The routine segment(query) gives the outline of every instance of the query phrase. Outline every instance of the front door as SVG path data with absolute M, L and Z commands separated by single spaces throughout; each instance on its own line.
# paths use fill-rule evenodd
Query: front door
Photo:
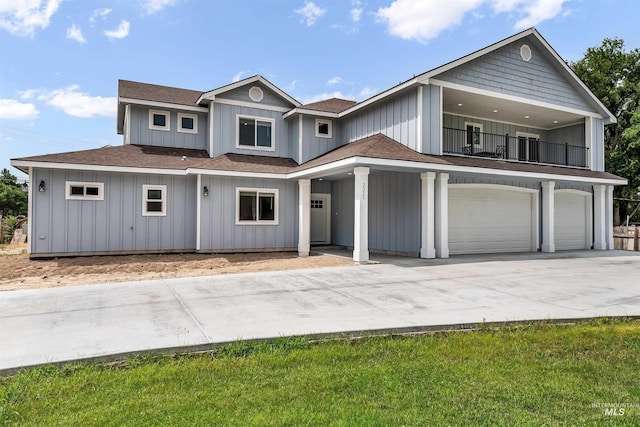
M 310 237 L 311 244 L 330 244 L 330 231 L 331 207 L 330 205 L 331 195 L 327 194 L 311 193 L 311 198 L 310 221 L 311 224 Z

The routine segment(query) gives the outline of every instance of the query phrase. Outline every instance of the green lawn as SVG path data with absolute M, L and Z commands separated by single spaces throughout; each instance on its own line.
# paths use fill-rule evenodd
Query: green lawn
M 498 425 L 515 426 L 538 425 L 640 425 L 640 321 L 600 321 L 568 326 L 538 324 L 515 328 L 405 337 L 382 337 L 313 343 L 300 339 L 281 340 L 272 344 L 235 344 L 205 355 L 162 356 L 133 359 L 120 366 L 76 365 L 63 368 L 46 367 L 27 371 L 11 378 L 0 379 L 0 425 L 274 425 Z M 631 404 L 622 415 L 607 415 L 604 409 L 591 404 Z

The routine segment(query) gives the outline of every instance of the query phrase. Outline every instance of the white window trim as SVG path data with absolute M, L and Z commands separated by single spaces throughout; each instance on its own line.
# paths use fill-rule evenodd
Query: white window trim
M 236 134 L 236 148 L 248 150 L 271 151 L 275 151 L 275 139 L 276 134 L 275 129 L 275 120 L 270 118 L 248 115 L 240 114 L 236 114 L 236 126 L 235 130 Z M 239 133 L 240 122 L 239 124 L 241 118 L 257 120 L 271 123 L 271 147 L 258 147 L 257 145 L 251 146 L 245 146 L 239 144 Z
M 467 127 L 470 126 L 477 127 L 481 130 L 480 131 L 478 148 L 484 148 L 483 139 L 484 134 L 483 136 L 484 131 L 483 128 L 483 124 L 475 122 L 469 122 L 465 121 L 464 126 L 465 133 L 467 131 Z M 466 140 L 465 142 L 465 147 L 466 145 Z
M 65 186 L 65 200 L 104 200 L 104 183 L 93 182 L 66 181 Z M 70 192 L 72 186 L 77 187 L 83 186 L 83 195 L 71 195 L 71 190 Z M 86 187 L 94 187 L 98 188 L 98 195 L 86 195 Z
M 169 111 L 159 110 L 150 109 L 149 112 L 149 129 L 153 130 L 170 131 L 170 113 Z M 153 118 L 154 114 L 165 115 L 166 117 L 166 126 L 157 126 L 153 124 Z
M 279 189 L 263 188 L 236 187 L 236 210 L 235 215 L 236 225 L 279 225 Z M 261 220 L 257 219 L 253 221 L 239 219 L 240 215 L 240 192 L 256 192 L 256 198 L 259 198 L 261 193 L 267 193 L 274 194 L 274 220 Z M 256 218 L 258 215 L 256 211 Z M 257 202 L 256 206 L 258 206 Z
M 198 116 L 195 114 L 183 113 L 179 112 L 177 115 L 177 131 L 182 133 L 186 133 L 197 134 L 198 132 Z M 183 128 L 182 125 L 182 118 L 192 118 L 194 126 L 193 129 Z
M 167 196 L 167 185 L 142 185 L 142 216 L 166 216 Z M 162 212 L 151 212 L 147 211 L 147 202 L 150 201 L 156 202 L 158 201 L 162 202 Z M 155 199 L 151 200 L 147 198 L 148 190 L 162 190 L 162 197 L 159 201 Z
M 332 120 L 319 118 L 315 118 L 315 135 L 316 137 L 325 138 L 332 138 Z M 322 124 L 327 124 L 328 126 L 328 134 L 323 134 L 319 133 L 319 126 Z
M 524 137 L 528 139 L 529 138 L 534 138 L 538 140 L 540 140 L 540 134 L 536 134 L 532 133 L 524 132 L 517 131 L 516 134 L 516 138 Z

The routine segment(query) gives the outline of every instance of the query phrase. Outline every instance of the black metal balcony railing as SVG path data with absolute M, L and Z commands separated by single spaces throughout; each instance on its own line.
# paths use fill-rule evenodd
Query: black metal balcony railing
M 574 145 L 544 142 L 534 138 L 521 136 L 500 135 L 480 132 L 473 132 L 459 129 L 443 128 L 443 153 L 458 154 L 471 156 L 528 162 L 579 167 L 587 167 L 587 160 L 588 148 Z

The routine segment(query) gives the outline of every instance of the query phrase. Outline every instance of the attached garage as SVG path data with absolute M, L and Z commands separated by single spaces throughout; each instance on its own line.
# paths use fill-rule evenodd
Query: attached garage
M 538 246 L 538 190 L 499 185 L 453 184 L 449 186 L 448 208 L 449 214 L 449 250 L 452 255 L 460 254 L 515 252 L 523 252 L 536 251 Z
M 555 250 L 582 250 L 591 248 L 592 234 L 592 224 L 591 220 L 592 216 L 592 198 L 591 193 L 574 190 L 555 190 L 554 215 L 554 224 Z

